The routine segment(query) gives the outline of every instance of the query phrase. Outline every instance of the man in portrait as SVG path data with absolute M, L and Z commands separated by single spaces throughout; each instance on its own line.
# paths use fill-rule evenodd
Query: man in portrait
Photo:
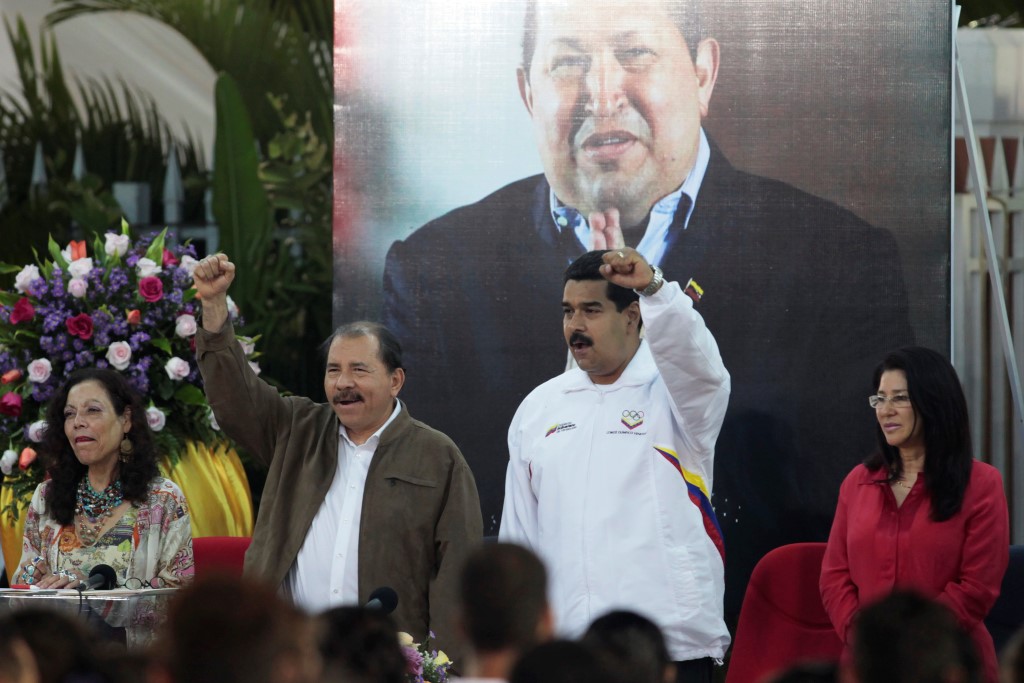
M 626 243 L 686 289 L 716 340 L 732 381 L 732 393 L 717 447 L 715 505 L 726 543 L 726 614 L 735 614 L 748 574 L 761 554 L 785 542 L 826 537 L 836 489 L 844 471 L 870 450 L 870 412 L 865 404 L 872 369 L 888 349 L 913 341 L 899 251 L 892 235 L 839 206 L 787 184 L 735 168 L 704 129 L 723 56 L 716 38 L 703 32 L 700 0 L 614 0 L 527 0 L 522 55 L 516 79 L 544 172 L 512 183 L 432 221 L 390 247 L 384 271 L 384 323 L 407 343 L 408 404 L 428 422 L 440 425 L 457 442 L 474 471 L 484 505 L 485 533 L 494 533 L 506 458 L 505 431 L 524 395 L 566 366 L 566 351 L 550 330 L 557 323 L 562 271 L 588 249 L 606 247 L 593 237 L 615 221 Z

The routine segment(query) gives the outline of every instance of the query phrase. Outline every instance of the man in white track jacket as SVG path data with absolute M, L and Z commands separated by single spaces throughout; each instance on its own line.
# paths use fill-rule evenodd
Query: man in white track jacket
M 559 633 L 577 637 L 592 620 L 615 608 L 632 609 L 654 620 L 662 629 L 681 681 L 711 681 L 713 661 L 722 659 L 730 640 L 723 618 L 724 546 L 710 502 L 715 444 L 726 410 L 731 383 L 713 337 L 692 305 L 700 287 L 669 282 L 636 251 L 624 247 L 584 254 L 565 271 L 563 331 L 577 367 L 538 386 L 521 404 L 508 431 L 510 457 L 500 538 L 532 547 L 546 562 L 552 579 L 551 596 Z M 622 244 L 613 215 L 609 221 L 607 244 Z

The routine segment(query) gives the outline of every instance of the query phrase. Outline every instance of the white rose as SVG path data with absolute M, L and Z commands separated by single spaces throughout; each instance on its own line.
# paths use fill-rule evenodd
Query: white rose
M 147 421 L 152 431 L 157 432 L 162 431 L 166 424 L 166 416 L 164 412 L 152 406 L 149 406 L 146 411 L 146 415 Z
M 88 288 L 88 282 L 80 277 L 74 277 L 69 282 L 67 288 L 68 292 L 73 296 L 77 298 L 82 298 L 86 295 Z
M 127 251 L 130 246 L 130 240 L 128 235 L 109 232 L 105 234 L 105 251 L 108 256 L 123 256 Z
M 197 330 L 197 325 L 195 317 L 189 314 L 184 314 L 177 317 L 175 323 L 175 331 L 176 335 L 183 338 L 187 338 L 193 336 Z
M 213 409 L 208 409 L 208 417 L 211 428 L 217 431 L 220 431 L 219 423 L 217 421 L 215 415 L 212 410 Z
M 15 276 L 15 287 L 18 292 L 22 293 L 26 293 L 29 285 L 35 280 L 41 277 L 39 269 L 36 265 L 27 265 Z
M 106 354 L 106 358 L 111 365 L 118 370 L 124 371 L 129 365 L 133 354 L 130 345 L 126 342 L 122 341 L 118 341 L 110 344 Z
M 40 420 L 30 424 L 26 429 L 26 435 L 29 440 L 37 443 L 41 442 L 45 431 L 47 427 L 47 424 L 45 420 Z
M 187 361 L 178 357 L 172 357 L 165 365 L 165 370 L 170 379 L 176 381 L 180 381 L 187 377 L 190 371 L 189 365 Z
M 258 375 L 262 372 L 257 362 L 251 361 L 248 362 L 248 363 L 250 367 L 254 372 L 257 376 Z
M 158 274 L 162 271 L 161 267 L 152 260 L 144 257 L 139 259 L 136 266 L 138 275 L 141 278 L 152 276 Z
M 248 357 L 253 353 L 255 349 L 255 345 L 251 338 L 247 337 L 237 337 L 237 340 L 242 349 L 244 355 Z
M 2 471 L 5 476 L 11 475 L 14 467 L 18 461 L 18 454 L 13 450 L 6 450 L 0 458 L 0 471 Z
M 44 358 L 32 360 L 28 367 L 28 377 L 29 381 L 39 383 L 45 382 L 50 378 L 52 370 L 51 362 L 47 359 Z
M 182 256 L 179 263 L 180 267 L 185 269 L 189 276 L 192 276 L 199 262 L 198 260 L 186 254 Z
M 93 270 L 94 266 L 93 261 L 91 257 L 84 257 L 70 263 L 68 267 L 69 274 L 74 278 L 84 278 Z
M 230 318 L 233 320 L 237 319 L 240 313 L 240 311 L 238 307 L 230 295 L 226 295 L 226 301 Z

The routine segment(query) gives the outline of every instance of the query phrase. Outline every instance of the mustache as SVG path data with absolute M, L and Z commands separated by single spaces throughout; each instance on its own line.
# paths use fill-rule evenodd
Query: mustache
M 358 391 L 351 389 L 336 391 L 332 396 L 332 403 L 338 403 L 346 401 L 359 401 L 364 399 Z
M 569 342 L 568 342 L 570 346 L 579 343 L 590 345 L 594 345 L 592 339 L 587 336 L 583 334 L 578 332 L 574 332 L 570 337 Z
M 587 139 L 600 131 L 623 131 L 643 141 L 651 139 L 651 129 L 647 122 L 635 109 L 628 108 L 612 117 L 595 117 L 582 111 L 576 116 L 570 135 L 571 146 L 577 150 L 582 149 Z

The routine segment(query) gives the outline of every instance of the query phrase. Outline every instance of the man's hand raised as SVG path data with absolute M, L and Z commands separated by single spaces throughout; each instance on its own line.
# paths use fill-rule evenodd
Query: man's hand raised
M 645 289 L 651 282 L 654 277 L 654 271 L 641 254 L 632 248 L 622 247 L 623 248 L 606 252 L 603 257 L 604 264 L 600 268 L 603 276 L 612 283 L 626 288 L 640 291 Z
M 200 260 L 193 273 L 194 286 L 203 306 L 202 322 L 204 329 L 215 333 L 220 330 L 228 317 L 227 298 L 227 291 L 235 276 L 235 266 L 224 253 L 219 253 Z

